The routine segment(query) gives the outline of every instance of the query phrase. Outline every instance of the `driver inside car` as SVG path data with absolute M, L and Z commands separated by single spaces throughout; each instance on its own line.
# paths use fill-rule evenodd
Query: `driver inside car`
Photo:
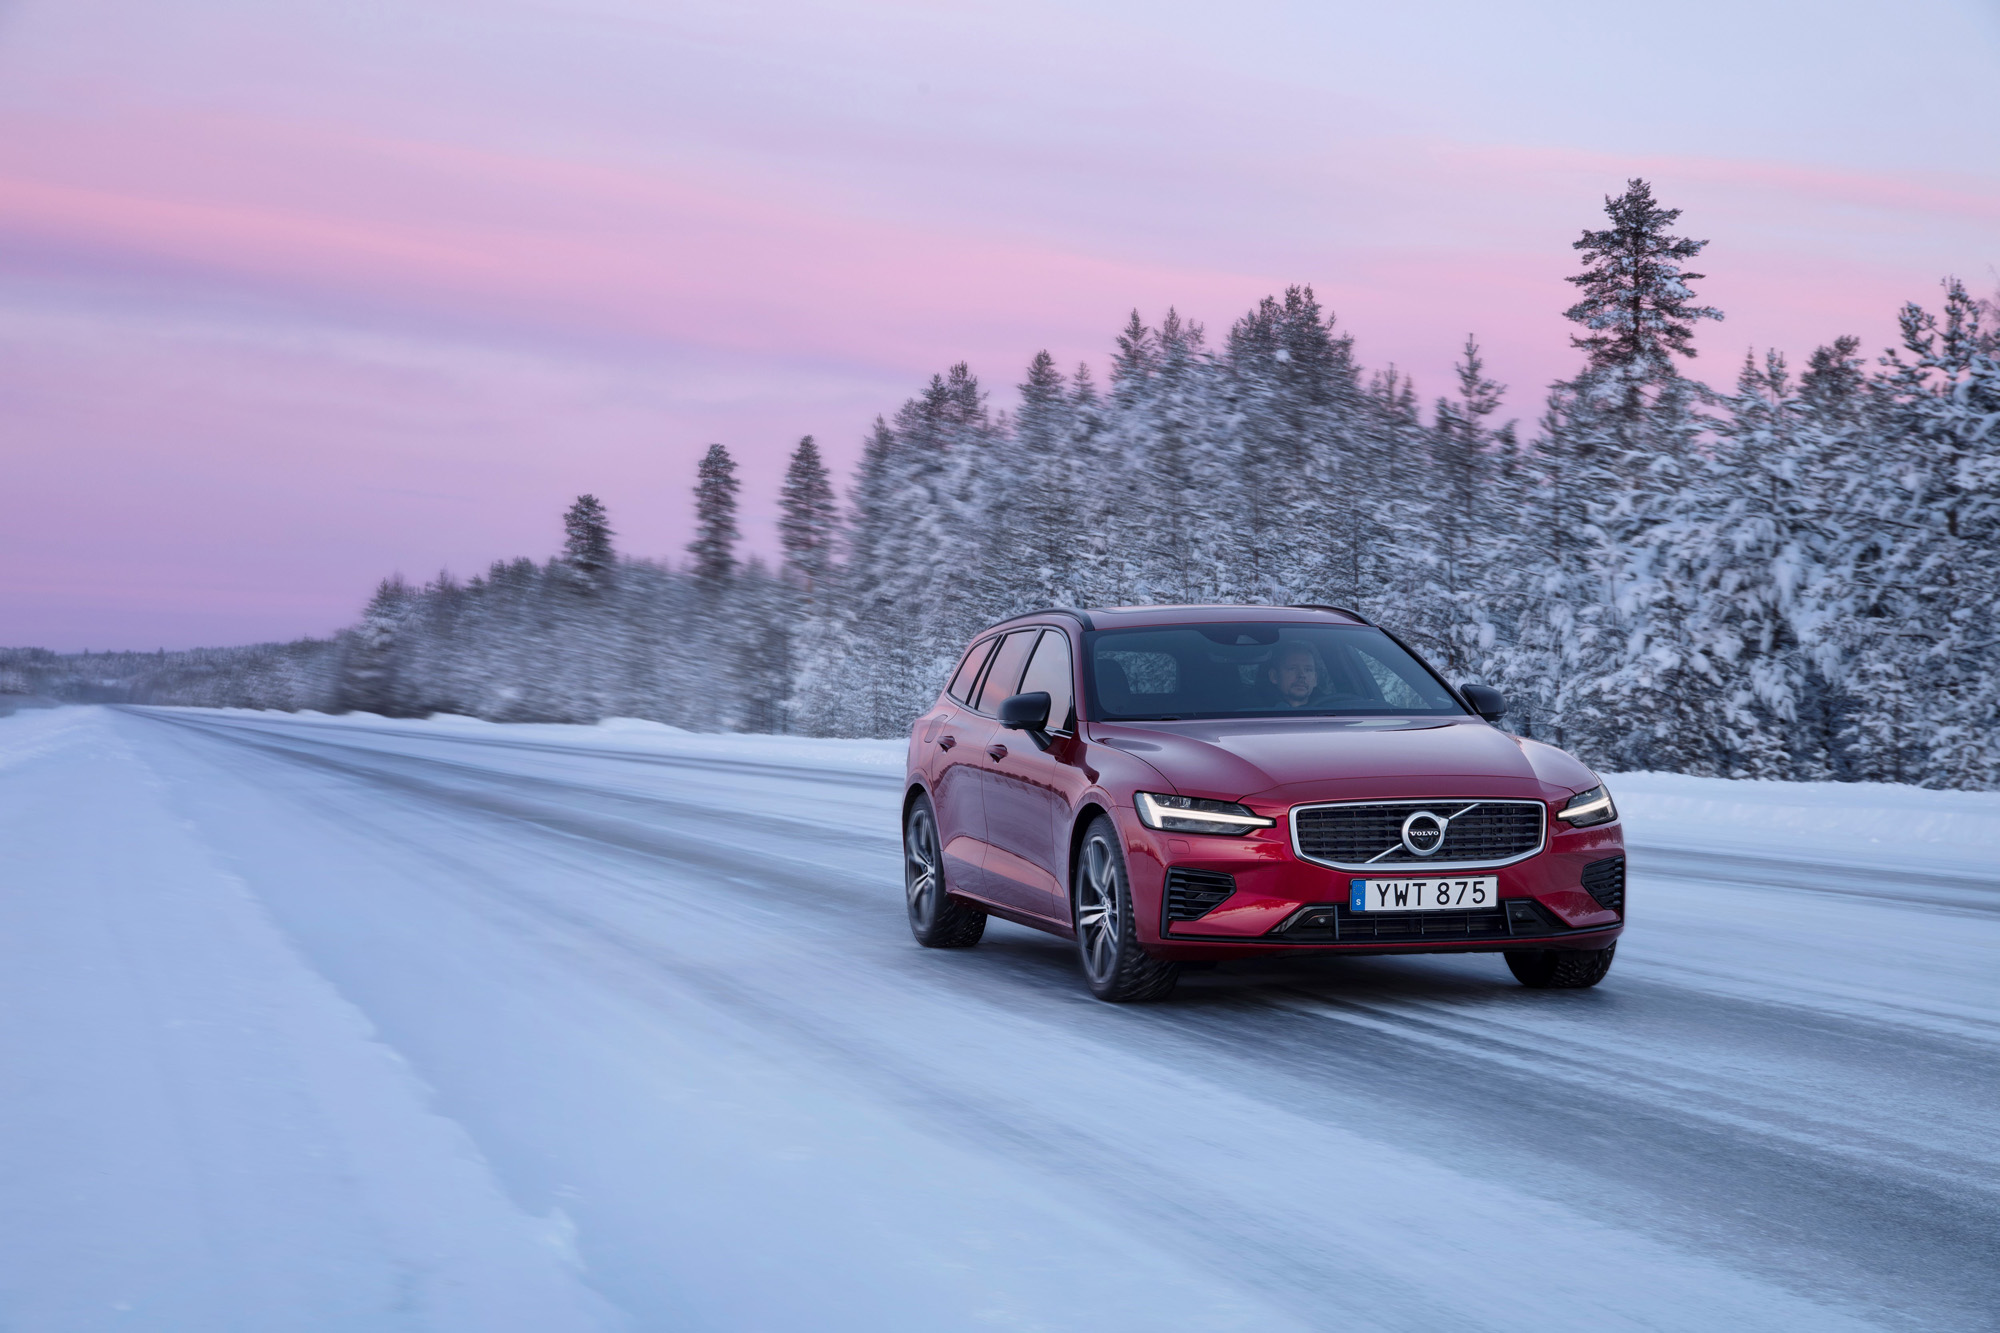
M 1307 644 L 1293 642 L 1282 646 L 1270 661 L 1265 673 L 1267 682 L 1274 690 L 1276 706 L 1295 709 L 1306 707 L 1314 701 L 1318 693 L 1320 680 L 1316 655 Z

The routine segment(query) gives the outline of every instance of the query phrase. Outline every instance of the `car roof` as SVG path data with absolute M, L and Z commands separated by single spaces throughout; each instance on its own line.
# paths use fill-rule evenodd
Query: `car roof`
M 1066 608 L 1046 608 L 1016 616 L 987 627 L 981 634 L 1011 626 L 1033 623 L 1046 623 L 1050 617 L 1063 617 L 1077 621 L 1086 629 L 1138 628 L 1203 623 L 1273 623 L 1369 625 L 1358 613 L 1338 607 L 1311 605 L 1274 606 L 1189 604 L 1092 608 L 1085 610 Z

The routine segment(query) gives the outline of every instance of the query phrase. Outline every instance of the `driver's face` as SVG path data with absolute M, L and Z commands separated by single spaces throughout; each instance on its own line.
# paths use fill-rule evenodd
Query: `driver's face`
M 1291 707 L 1302 707 L 1311 697 L 1317 687 L 1317 673 L 1311 652 L 1293 651 L 1281 656 L 1270 670 L 1271 678 L 1282 700 Z

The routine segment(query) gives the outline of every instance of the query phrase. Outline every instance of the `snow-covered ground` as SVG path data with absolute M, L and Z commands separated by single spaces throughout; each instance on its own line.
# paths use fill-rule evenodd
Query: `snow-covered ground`
M 895 831 L 900 744 L 688 735 L 632 721 L 587 728 L 180 710 L 59 708 L 0 718 L 0 1329 L 577 1329 L 1982 1329 L 2000 1306 L 2000 795 L 1627 776 L 1613 781 L 1635 850 L 1631 926 L 1610 979 L 1590 993 L 1526 992 L 1494 957 L 1350 959 L 1194 974 L 1169 1004 L 1112 1008 L 1086 996 L 1063 941 L 999 925 L 971 952 L 917 950 L 902 923 Z

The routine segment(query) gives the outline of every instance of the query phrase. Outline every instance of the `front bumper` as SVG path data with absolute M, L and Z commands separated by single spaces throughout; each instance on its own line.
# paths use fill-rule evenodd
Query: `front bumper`
M 1280 953 L 1344 953 L 1487 952 L 1538 948 L 1598 949 L 1616 940 L 1624 925 L 1622 894 L 1612 911 L 1583 888 L 1585 868 L 1624 855 L 1620 824 L 1572 830 L 1552 819 L 1544 850 L 1511 866 L 1454 872 L 1498 877 L 1500 906 L 1483 912 L 1355 914 L 1346 907 L 1353 873 L 1303 861 L 1293 854 L 1285 825 L 1240 838 L 1167 834 L 1145 828 L 1130 811 L 1121 811 L 1131 888 L 1141 941 L 1154 956 L 1192 960 Z M 1168 875 L 1173 869 L 1228 876 L 1233 890 L 1194 921 L 1168 919 Z M 1378 873 L 1392 878 L 1402 867 Z

